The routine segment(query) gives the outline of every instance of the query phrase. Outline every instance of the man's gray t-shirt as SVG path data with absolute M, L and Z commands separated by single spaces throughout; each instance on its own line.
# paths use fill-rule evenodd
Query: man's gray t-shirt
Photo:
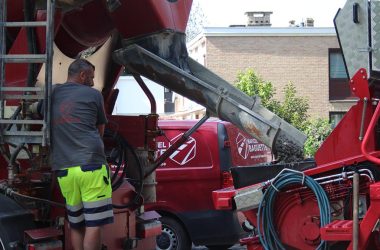
M 50 159 L 53 170 L 76 166 L 92 164 L 106 164 L 103 142 L 96 125 L 106 124 L 107 120 L 104 109 L 102 94 L 97 90 L 85 85 L 74 83 L 66 83 L 64 84 L 57 84 L 54 88 L 52 96 L 51 129 L 52 138 L 50 152 Z

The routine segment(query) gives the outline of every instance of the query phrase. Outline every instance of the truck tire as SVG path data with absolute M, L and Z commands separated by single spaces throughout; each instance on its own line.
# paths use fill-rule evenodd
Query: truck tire
M 192 245 L 189 237 L 187 233 L 181 224 L 173 218 L 164 216 L 160 218 L 162 225 L 162 234 L 156 237 L 156 250 L 190 250 Z

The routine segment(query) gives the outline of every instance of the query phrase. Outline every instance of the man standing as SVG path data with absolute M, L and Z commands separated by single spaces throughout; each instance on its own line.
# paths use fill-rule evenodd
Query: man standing
M 102 138 L 107 121 L 105 113 L 102 95 L 98 90 L 92 88 L 95 68 L 91 63 L 83 59 L 78 59 L 69 65 L 67 83 L 56 85 L 53 91 L 52 98 L 51 126 L 52 140 L 50 152 L 50 157 L 52 168 L 56 173 L 61 191 L 65 199 L 70 229 L 71 242 L 75 250 L 90 249 L 99 250 L 101 246 L 101 227 L 106 224 L 113 223 L 113 214 L 111 197 L 112 191 Z

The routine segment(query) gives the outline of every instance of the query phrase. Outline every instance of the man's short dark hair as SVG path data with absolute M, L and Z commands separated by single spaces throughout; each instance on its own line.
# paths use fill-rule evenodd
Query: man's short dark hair
M 88 61 L 84 59 L 77 59 L 71 63 L 68 69 L 68 76 L 73 76 L 78 74 L 83 71 L 90 69 L 91 69 L 95 70 L 95 66 Z

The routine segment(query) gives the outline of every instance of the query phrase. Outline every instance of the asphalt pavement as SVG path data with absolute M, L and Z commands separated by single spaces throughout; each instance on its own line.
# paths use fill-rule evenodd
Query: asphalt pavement
M 237 244 L 232 247 L 228 249 L 232 250 L 245 250 L 247 249 L 246 246 L 241 246 L 238 244 Z M 193 245 L 192 250 L 208 250 L 208 248 L 204 246 L 194 246 Z

